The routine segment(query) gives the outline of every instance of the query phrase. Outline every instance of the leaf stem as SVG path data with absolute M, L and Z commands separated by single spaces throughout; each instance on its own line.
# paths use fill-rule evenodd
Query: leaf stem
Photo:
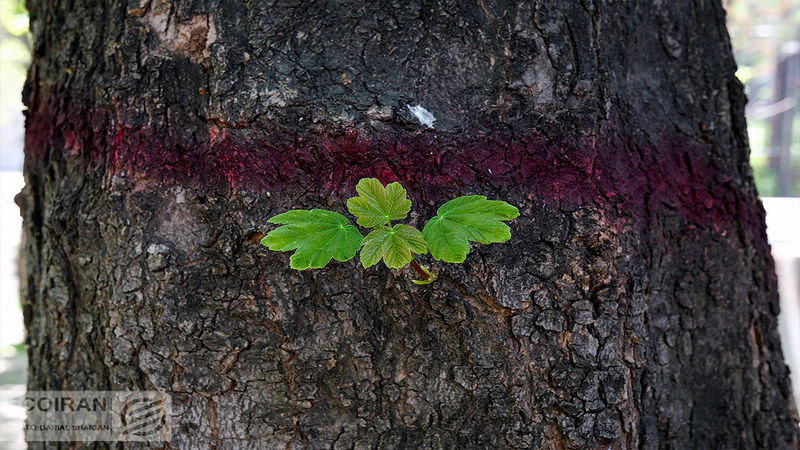
M 424 281 L 428 281 L 430 277 L 430 273 L 422 268 L 416 261 L 417 260 L 412 259 L 410 262 L 411 267 L 421 276 Z

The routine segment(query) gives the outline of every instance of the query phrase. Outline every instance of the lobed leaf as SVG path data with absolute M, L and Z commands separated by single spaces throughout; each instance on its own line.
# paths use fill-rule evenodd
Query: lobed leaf
M 359 196 L 348 199 L 347 206 L 350 213 L 357 217 L 357 223 L 364 227 L 373 227 L 383 224 L 388 224 L 392 220 L 403 220 L 411 209 L 411 202 L 407 197 L 407 191 L 397 182 L 390 183 L 384 187 L 379 180 L 372 178 L 364 178 L 357 183 L 356 188 Z
M 416 229 L 410 226 L 402 224 L 398 224 L 392 227 L 381 226 L 372 231 L 364 238 L 360 256 L 362 264 L 365 268 L 372 266 L 382 259 L 387 267 L 394 268 L 401 268 L 410 262 L 415 254 L 427 254 L 427 245 L 421 233 Z
M 520 216 L 517 208 L 503 201 L 488 200 L 482 195 L 461 196 L 447 202 L 437 210 L 437 215 L 429 220 L 423 228 L 422 234 L 434 259 L 454 263 L 460 263 L 464 261 L 470 249 L 469 241 L 475 241 L 484 244 L 506 242 L 511 238 L 510 228 L 503 222 Z
M 309 268 L 323 268 L 332 258 L 341 261 L 346 261 L 353 258 L 361 245 L 363 237 L 356 227 L 348 224 L 348 219 L 342 215 L 335 212 L 321 209 L 293 210 L 275 216 L 269 219 L 270 223 L 283 225 L 268 233 L 260 242 L 271 250 L 284 251 L 296 250 L 290 259 L 290 265 L 292 269 L 303 270 Z

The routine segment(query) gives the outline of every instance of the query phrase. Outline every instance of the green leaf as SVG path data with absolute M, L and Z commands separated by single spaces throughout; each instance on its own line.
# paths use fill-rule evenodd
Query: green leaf
M 501 221 L 514 219 L 520 215 L 517 208 L 503 201 L 487 200 L 485 196 L 475 195 L 459 197 L 449 201 L 439 208 L 436 216 L 430 219 L 424 227 L 422 233 L 434 259 L 454 263 L 463 263 L 470 249 L 468 241 L 476 241 L 484 244 L 506 242 L 511 238 L 510 228 Z
M 414 253 L 419 254 L 427 254 L 427 245 L 421 233 L 416 229 L 410 226 L 402 224 L 398 224 L 390 228 L 385 226 L 381 226 L 372 231 L 364 238 L 360 256 L 362 264 L 365 268 L 372 266 L 382 259 L 388 268 L 401 268 L 411 261 Z
M 356 227 L 348 224 L 348 219 L 342 215 L 335 212 L 321 209 L 293 210 L 272 217 L 268 222 L 283 225 L 270 232 L 261 240 L 261 244 L 267 246 L 270 250 L 285 251 L 296 250 L 290 259 L 290 266 L 294 269 L 303 270 L 309 268 L 322 268 L 333 258 L 339 261 L 346 261 L 353 258 L 361 245 L 363 237 Z
M 357 183 L 356 188 L 359 196 L 347 199 L 347 206 L 350 213 L 357 217 L 357 223 L 364 227 L 373 227 L 384 224 L 388 225 L 390 220 L 403 220 L 411 209 L 411 201 L 407 198 L 405 189 L 397 182 L 390 183 L 385 187 L 376 178 L 364 178 Z

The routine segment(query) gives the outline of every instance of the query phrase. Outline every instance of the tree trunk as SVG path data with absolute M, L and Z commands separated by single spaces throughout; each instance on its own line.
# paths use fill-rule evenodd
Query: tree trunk
M 742 87 L 737 78 L 719 1 L 629 2 L 580 1 L 278 2 L 29 0 L 35 54 L 27 86 L 26 187 L 18 198 L 24 217 L 24 307 L 30 363 L 29 390 L 163 390 L 174 398 L 173 448 L 706 448 L 797 448 L 797 418 L 776 329 L 777 291 L 761 208 L 750 173 Z M 259 246 L 270 216 L 294 208 L 322 207 L 342 212 L 360 177 L 402 182 L 413 198 L 412 224 L 421 226 L 443 202 L 458 195 L 481 194 L 519 206 L 510 243 L 474 247 L 464 265 L 424 262 L 440 271 L 439 280 L 427 286 L 411 285 L 412 269 L 362 268 L 356 259 L 320 270 L 290 271 L 288 256 Z M 434 116 L 434 123 L 412 113 L 418 105 Z

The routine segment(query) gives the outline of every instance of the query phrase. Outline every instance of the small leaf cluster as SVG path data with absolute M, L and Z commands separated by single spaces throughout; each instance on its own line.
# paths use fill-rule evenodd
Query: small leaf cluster
M 302 210 L 296 209 L 271 217 L 268 222 L 281 226 L 269 232 L 260 242 L 271 250 L 284 251 L 296 250 L 290 258 L 290 266 L 294 269 L 323 268 L 331 259 L 346 261 L 351 259 L 360 251 L 360 261 L 365 268 L 373 266 L 382 260 L 388 268 L 401 268 L 413 261 L 415 255 L 430 254 L 435 260 L 462 264 L 470 250 L 469 241 L 485 244 L 506 242 L 511 238 L 510 228 L 504 222 L 520 216 L 517 208 L 503 201 L 490 200 L 480 195 L 461 196 L 447 202 L 437 210 L 437 214 L 427 222 L 421 231 L 409 225 L 392 223 L 406 218 L 411 208 L 411 202 L 407 197 L 407 191 L 396 181 L 385 186 L 376 178 L 363 178 L 356 185 L 357 196 L 347 200 L 347 207 L 359 226 L 373 229 L 365 236 L 341 214 L 323 209 Z

